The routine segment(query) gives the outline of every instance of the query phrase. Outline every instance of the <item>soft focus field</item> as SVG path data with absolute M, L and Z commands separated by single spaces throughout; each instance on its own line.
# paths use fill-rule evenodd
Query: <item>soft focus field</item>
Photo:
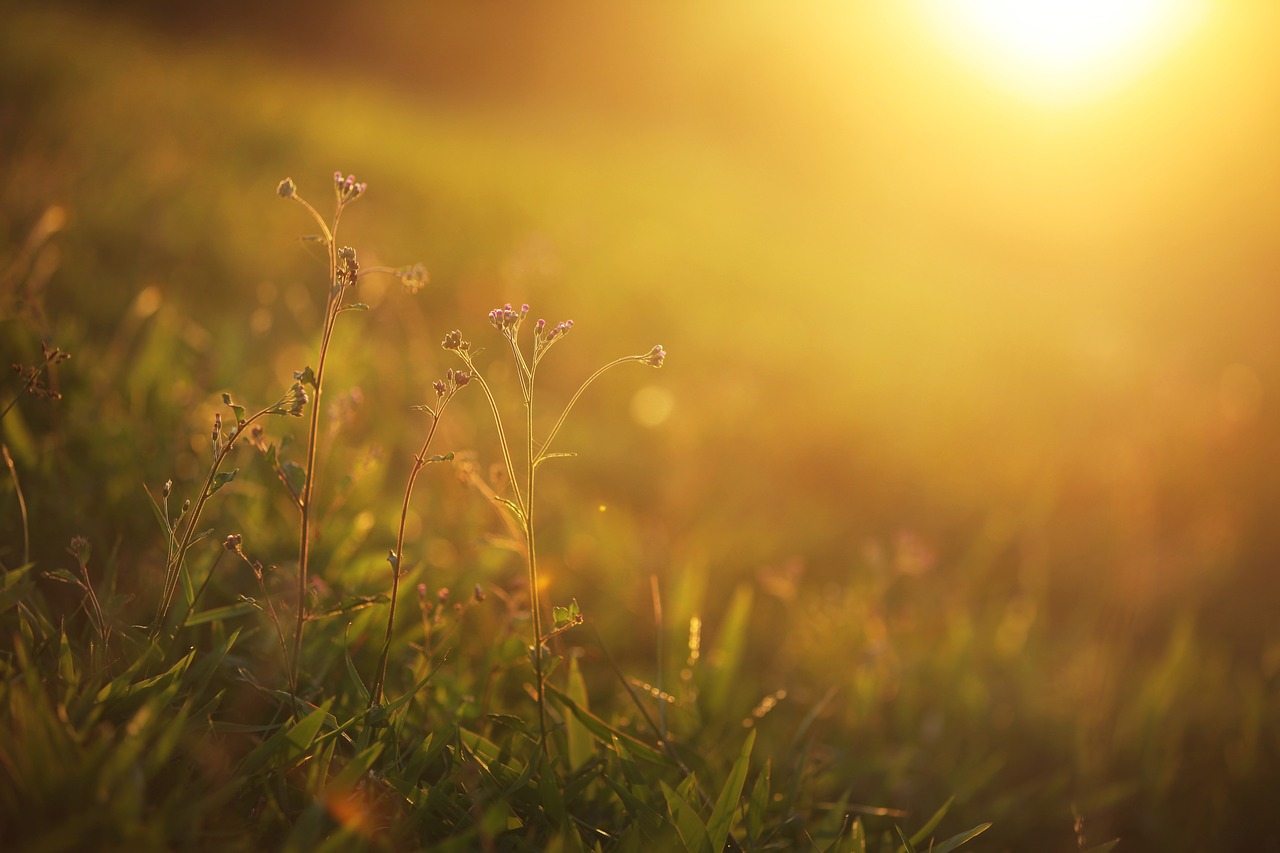
M 369 182 L 369 192 L 343 216 L 343 237 L 368 265 L 425 262 L 432 282 L 413 296 L 389 278 L 361 282 L 367 313 L 343 317 L 333 342 L 316 502 L 325 521 L 313 572 L 328 597 L 386 595 L 401 494 L 435 380 L 456 364 L 439 343 L 455 327 L 478 345 L 495 388 L 516 386 L 485 313 L 506 301 L 576 325 L 540 374 L 544 399 L 563 399 L 601 362 L 665 345 L 665 367 L 613 371 L 578 404 L 541 486 L 540 552 L 549 603 L 579 602 L 587 624 L 557 637 L 557 653 L 577 658 L 593 710 L 621 727 L 640 723 L 604 648 L 627 677 L 678 695 L 664 713 L 689 762 L 720 779 L 755 730 L 751 781 L 770 758 L 774 780 L 793 780 L 810 820 L 852 803 L 878 833 L 888 808 L 913 830 L 953 796 L 939 839 L 990 820 L 972 850 L 1077 850 L 1119 837 L 1118 850 L 1280 850 L 1272 806 L 1280 786 L 1280 343 L 1280 53 L 1280 11 L 1222 3 L 1176 54 L 1129 85 L 1080 103 L 1030 103 L 969 72 L 904 4 L 640 4 L 517 11 L 494 4 L 384 4 L 360 13 L 333 3 L 180 12 L 142 0 L 119 6 L 0 3 L 0 354 L 6 364 L 37 361 L 42 338 L 73 355 L 52 377 L 61 401 L 22 397 L 0 424 L 26 507 L 29 547 L 14 476 L 0 471 L 0 691 L 0 848 L 80 850 L 97 831 L 106 849 L 281 845 L 293 823 L 290 802 L 200 801 L 254 745 L 267 700 L 229 686 L 218 737 L 182 736 L 194 772 L 174 786 L 174 767 L 103 759 L 136 719 L 89 725 L 47 755 L 75 688 L 61 649 L 93 633 L 78 589 L 40 574 L 75 568 L 68 540 L 85 536 L 95 585 L 113 585 L 121 630 L 152 618 L 166 550 L 147 497 L 172 478 L 176 502 L 199 490 L 222 392 L 267 406 L 312 357 L 324 294 L 324 253 L 299 239 L 314 226 L 274 190 L 286 175 L 327 214 L 335 168 Z M 401 597 L 403 643 L 388 680 L 400 694 L 419 677 L 416 583 L 465 601 L 477 584 L 490 595 L 447 621 L 421 717 L 481 726 L 488 688 L 505 714 L 537 717 L 520 684 L 526 575 L 496 512 L 446 464 L 425 471 L 408 524 L 418 563 Z M 287 579 L 297 558 L 296 515 L 256 451 L 237 449 L 238 478 L 211 502 L 192 570 L 203 578 L 228 533 Z M 244 633 L 221 678 L 284 687 L 275 633 L 258 612 L 190 631 L 183 643 L 207 653 L 237 627 Z M 321 695 L 341 694 L 344 630 L 357 670 L 372 668 L 386 615 L 381 604 L 330 619 L 333 669 L 307 673 Z M 484 398 L 468 389 L 451 407 L 433 451 L 500 460 Z M 224 559 L 206 593 L 210 607 L 260 594 L 248 568 Z M 26 607 L 48 612 L 49 642 L 24 636 Z M 104 790 L 115 771 L 137 789 L 132 807 Z M 701 659 L 688 664 L 691 618 L 701 619 Z M 0 383 L 0 408 L 20 396 L 19 376 Z M 34 677 L 51 699 L 24 705 Z M 804 847 L 794 824 L 772 842 Z M 268 429 L 302 442 L 293 420 Z

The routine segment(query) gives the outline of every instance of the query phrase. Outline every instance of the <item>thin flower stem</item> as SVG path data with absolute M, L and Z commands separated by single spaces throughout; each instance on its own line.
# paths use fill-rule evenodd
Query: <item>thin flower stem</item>
M 294 194 L 292 198 L 306 209 L 322 230 L 324 238 L 329 247 L 331 257 L 333 253 L 334 236 L 324 219 L 312 205 L 299 195 Z
M 534 641 L 533 650 L 539 720 L 540 745 L 543 757 L 547 757 L 547 734 L 545 708 L 545 676 L 542 657 L 543 638 L 541 599 L 538 578 L 534 519 L 534 491 L 537 467 L 534 446 L 534 372 L 529 370 L 526 400 L 527 473 L 526 490 L 525 526 L 529 589 Z
M 421 448 L 415 458 L 407 483 L 403 500 L 394 555 L 393 572 L 393 580 L 384 646 L 379 661 L 377 675 L 370 693 L 369 707 L 373 708 L 381 703 L 393 633 L 393 628 L 398 596 L 398 587 L 403 565 L 403 549 L 407 516 L 414 487 L 418 475 L 428 463 L 426 454 L 437 429 L 441 416 L 452 395 L 447 395 L 442 399 L 438 411 L 432 412 L 432 423 Z
M 306 597 L 308 583 L 311 533 L 311 506 L 316 476 L 315 468 L 323 381 L 329 345 L 346 287 L 345 282 L 339 283 L 337 234 L 344 203 L 340 197 L 335 210 L 332 228 L 327 227 L 317 211 L 301 197 L 295 197 L 322 227 L 327 245 L 329 265 L 328 276 L 328 294 L 313 387 L 314 394 L 308 431 L 305 476 L 299 502 L 300 513 L 299 560 L 297 579 L 297 612 L 294 633 L 294 644 L 288 669 L 291 692 L 293 696 L 295 716 L 301 716 L 297 693 L 301 649 L 307 612 Z
M 299 500 L 300 515 L 299 560 L 297 580 L 297 611 L 294 634 L 294 644 L 289 667 L 289 678 L 297 712 L 297 689 L 300 661 L 300 654 L 306 618 L 306 594 L 308 583 L 311 531 L 310 527 L 312 498 L 314 490 L 318 434 L 324 372 L 328 347 L 344 289 L 336 285 L 336 255 L 331 261 L 330 292 L 316 369 L 314 373 L 313 399 L 309 423 L 304 482 Z
M 479 384 L 490 406 L 496 427 L 507 473 L 516 497 L 516 505 L 520 509 L 522 523 L 527 527 L 528 505 L 521 491 L 514 464 L 511 457 L 508 443 L 496 400 L 490 388 L 487 383 L 469 358 L 463 358 L 471 375 Z
M 19 507 L 23 532 L 23 565 L 30 564 L 30 535 L 28 513 L 26 503 L 14 462 L 6 445 L 0 444 L 0 450 L 13 482 Z
M 234 431 L 219 449 L 198 497 L 188 516 L 182 538 L 167 565 L 161 601 L 151 635 L 154 640 L 161 630 L 170 610 L 178 586 L 181 568 L 205 505 L 213 493 L 213 484 L 222 464 L 230 453 L 238 439 L 245 434 L 249 426 L 270 412 L 275 407 L 267 407 L 254 414 L 236 426 Z
M 542 458 L 548 453 L 553 441 L 562 427 L 575 404 L 588 387 L 600 376 L 614 366 L 631 361 L 642 361 L 642 356 L 626 356 L 605 364 L 584 381 L 574 394 L 557 421 L 548 434 L 542 446 Z

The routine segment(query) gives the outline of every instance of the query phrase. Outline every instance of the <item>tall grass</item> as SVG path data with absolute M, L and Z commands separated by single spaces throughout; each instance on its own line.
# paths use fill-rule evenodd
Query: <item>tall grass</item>
M 366 187 L 337 173 L 335 215 L 326 222 L 287 179 L 278 193 L 303 205 L 320 228 L 329 274 L 315 368 L 303 367 L 279 401 L 251 413 L 225 392 L 208 438 L 213 458 L 194 495 L 173 515 L 169 501 L 185 487 L 166 481 L 153 505 L 163 569 L 154 587 L 138 587 L 154 608 L 149 626 L 127 618 L 142 606 L 121 592 L 114 564 L 97 574 L 91 541 L 76 535 L 67 549 L 75 570 L 4 564 L 0 593 L 0 625 L 9 644 L 0 657 L 0 820 L 9 849 L 64 850 L 86 845 L 200 849 L 276 846 L 292 849 L 677 849 L 707 853 L 725 849 L 909 850 L 933 837 L 946 808 L 908 837 L 894 820 L 878 825 L 846 800 L 822 804 L 807 798 L 803 762 L 789 780 L 755 757 L 756 730 L 721 744 L 658 726 L 625 672 L 614 662 L 615 691 L 631 701 L 603 713 L 592 709 L 584 663 L 553 650 L 552 639 L 588 622 L 575 602 L 543 613 L 536 533 L 538 474 L 545 462 L 570 455 L 555 444 L 571 412 L 599 376 L 624 363 L 662 367 L 664 347 L 610 361 L 587 376 L 539 438 L 535 391 L 538 366 L 574 325 L 537 322 L 527 349 L 519 336 L 529 309 L 496 308 L 487 318 L 508 344 L 519 382 L 525 423 L 517 453 L 494 391 L 474 359 L 479 352 L 455 330 L 443 342 L 464 364 L 435 383 L 427 431 L 410 467 L 391 548 L 389 591 L 311 606 L 311 580 L 327 585 L 311 560 L 313 539 L 321 530 L 315 508 L 321 392 L 337 317 L 363 306 L 346 298 L 366 272 L 391 272 L 416 291 L 426 278 L 422 267 L 360 269 L 354 249 L 336 246 L 338 220 Z M 396 618 L 401 582 L 410 572 L 409 510 L 419 474 L 431 463 L 451 464 L 454 453 L 428 455 L 444 414 L 462 387 L 479 386 L 496 426 L 506 478 L 499 490 L 469 472 L 480 493 L 501 504 L 523 536 L 529 631 L 522 639 L 515 608 L 485 615 L 481 588 L 465 605 L 442 588 L 432 606 L 421 583 L 422 643 L 407 642 Z M 291 615 L 279 600 L 281 570 L 249 556 L 246 533 L 204 528 L 214 496 L 233 494 L 247 483 L 228 462 L 242 442 L 261 451 L 260 475 L 298 511 L 299 545 Z M 302 465 L 290 465 L 262 427 L 270 415 L 309 415 Z M 723 686 L 732 669 L 702 675 L 692 638 L 687 686 L 703 677 L 725 712 Z M 742 603 L 720 646 L 741 648 L 749 603 Z M 258 597 L 239 591 L 225 604 L 205 597 L 249 588 L 222 563 L 249 568 Z M 985 823 L 935 844 L 933 850 L 956 849 L 986 829 Z M 431 631 L 443 622 L 457 645 L 440 649 Z M 278 668 L 252 650 L 275 643 L 281 654 Z M 41 578 L 65 582 L 73 594 L 53 595 Z M 499 599 L 517 601 L 504 583 L 490 587 Z M 467 691 L 483 683 L 480 699 Z

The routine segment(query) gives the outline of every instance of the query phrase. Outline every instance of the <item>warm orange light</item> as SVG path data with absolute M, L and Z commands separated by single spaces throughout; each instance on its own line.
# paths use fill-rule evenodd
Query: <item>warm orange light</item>
M 920 0 L 951 45 L 978 63 L 1002 85 L 1038 99 L 1074 98 L 1119 85 L 1145 67 L 1189 31 L 1205 12 L 1205 0 Z

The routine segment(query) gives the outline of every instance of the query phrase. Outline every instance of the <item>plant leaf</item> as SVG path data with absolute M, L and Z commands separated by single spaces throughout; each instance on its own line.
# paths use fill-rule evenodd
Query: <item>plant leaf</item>
M 209 490 L 210 495 L 215 493 L 228 483 L 232 482 L 238 474 L 238 468 L 227 472 L 218 472 L 215 476 Z
M 752 729 L 746 738 L 740 754 L 731 770 L 707 823 L 707 830 L 713 850 L 723 850 L 731 827 L 734 814 L 737 810 L 750 762 L 750 757 L 756 736 L 756 730 Z

